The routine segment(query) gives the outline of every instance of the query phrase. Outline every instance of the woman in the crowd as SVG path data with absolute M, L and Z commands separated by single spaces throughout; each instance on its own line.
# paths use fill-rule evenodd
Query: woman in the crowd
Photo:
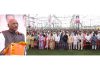
M 68 37 L 68 44 L 69 50 L 72 50 L 73 46 L 72 48 L 73 44 L 73 37 L 71 33 L 70 33 Z
M 44 45 L 43 42 L 44 38 L 42 34 L 42 32 L 39 36 L 39 49 L 43 49 L 42 50 L 44 49 Z
M 46 43 L 46 34 L 44 32 L 43 37 L 44 37 L 43 42 L 43 46 L 45 49 Z
M 30 41 L 31 48 L 34 48 L 34 36 L 35 35 L 31 34 Z
M 83 31 L 83 49 L 87 48 L 86 47 L 86 35 L 87 35 L 86 31 Z
M 39 42 L 38 39 L 39 41 L 39 37 L 37 33 L 35 33 L 34 36 L 34 48 L 37 49 L 38 49 L 38 47 L 39 45 L 38 46 Z
M 28 48 L 31 48 L 31 43 L 30 42 L 31 36 L 27 31 L 26 39 Z
M 52 51 L 55 47 L 55 40 L 53 34 L 51 33 L 49 40 L 49 46 Z
M 45 39 L 46 37 L 46 43 L 45 47 L 48 51 L 49 45 L 49 39 L 47 33 Z
M 97 48 L 100 49 L 100 31 L 98 31 L 97 38 Z

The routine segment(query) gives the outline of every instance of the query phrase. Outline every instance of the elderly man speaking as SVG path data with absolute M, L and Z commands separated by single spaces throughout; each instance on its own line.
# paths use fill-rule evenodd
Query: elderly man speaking
M 10 19 L 8 22 L 8 27 L 9 29 L 1 32 L 0 35 L 0 52 L 4 50 L 9 44 L 18 42 L 25 41 L 24 34 L 21 33 L 17 31 L 18 27 L 18 21 L 17 23 L 16 19 Z

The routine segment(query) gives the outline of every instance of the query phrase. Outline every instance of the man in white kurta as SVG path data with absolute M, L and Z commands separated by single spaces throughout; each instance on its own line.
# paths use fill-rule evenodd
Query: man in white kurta
M 73 37 L 74 41 L 73 39 L 73 49 L 77 49 L 77 48 L 78 36 L 75 34 Z

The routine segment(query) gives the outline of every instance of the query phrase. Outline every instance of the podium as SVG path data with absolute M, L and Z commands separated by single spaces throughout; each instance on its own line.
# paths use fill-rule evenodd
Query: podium
M 25 55 L 25 51 L 26 43 L 24 42 L 21 42 L 17 43 L 12 43 L 5 49 L 4 49 L 3 53 L 6 55 Z

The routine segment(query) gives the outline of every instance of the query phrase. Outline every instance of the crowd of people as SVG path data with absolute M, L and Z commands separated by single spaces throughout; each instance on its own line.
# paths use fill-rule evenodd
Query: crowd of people
M 48 30 L 50 31 L 35 31 L 27 32 L 26 41 L 27 39 L 28 47 L 30 48 L 44 50 L 42 49 L 53 50 L 57 49 L 72 50 L 80 50 L 87 49 L 91 50 L 89 49 L 95 50 L 100 49 L 100 33 L 99 29 L 98 31 L 84 31 L 86 30 L 78 31 L 80 30 L 74 31 L 63 30 L 57 31 L 52 31 Z

